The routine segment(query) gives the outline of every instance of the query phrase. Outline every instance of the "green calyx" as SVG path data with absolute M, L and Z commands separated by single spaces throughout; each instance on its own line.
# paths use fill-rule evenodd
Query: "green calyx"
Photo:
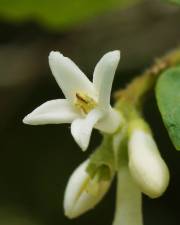
M 151 133 L 150 134 L 152 133 L 150 128 L 147 122 L 142 118 L 138 118 L 138 119 L 133 120 L 129 122 L 128 131 L 128 136 L 130 136 L 133 131 L 136 130 L 141 130 L 147 133 Z
M 110 135 L 104 135 L 102 143 L 95 151 L 90 157 L 89 165 L 88 166 L 86 170 L 92 179 L 95 177 L 93 176 L 98 176 L 98 180 L 101 181 L 111 180 L 113 178 L 115 171 L 115 162 L 112 144 L 112 136 Z

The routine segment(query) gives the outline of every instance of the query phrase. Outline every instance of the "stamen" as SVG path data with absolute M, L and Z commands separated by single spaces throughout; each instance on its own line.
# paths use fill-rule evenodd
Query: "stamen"
M 88 101 L 82 97 L 83 96 L 78 93 L 76 93 L 76 98 L 81 101 L 87 104 L 88 104 Z
M 77 107 L 85 114 L 89 113 L 89 112 L 97 106 L 97 104 L 95 100 L 86 94 L 82 93 L 83 92 L 80 92 L 76 93 L 76 95 L 75 106 Z

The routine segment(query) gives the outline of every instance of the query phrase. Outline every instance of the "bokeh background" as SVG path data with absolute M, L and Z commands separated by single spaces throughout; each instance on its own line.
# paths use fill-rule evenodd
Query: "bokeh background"
M 115 182 L 105 199 L 92 211 L 75 220 L 68 220 L 63 214 L 62 206 L 64 190 L 69 176 L 77 165 L 87 158 L 100 141 L 100 136 L 94 131 L 90 146 L 86 153 L 82 153 L 70 135 L 70 125 L 29 126 L 22 124 L 23 117 L 39 105 L 48 100 L 63 97 L 62 93 L 51 74 L 48 64 L 48 55 L 51 50 L 58 50 L 75 61 L 86 74 L 91 78 L 95 64 L 103 54 L 110 50 L 120 49 L 122 53 L 122 59 L 118 68 L 113 88 L 114 90 L 120 87 L 124 87 L 126 83 L 152 63 L 158 57 L 180 44 L 180 7 L 162 0 L 93 0 L 89 1 L 83 0 L 7 0 L 0 0 L 0 149 L 0 224 L 5 225 L 93 225 L 110 225 L 113 218 L 115 199 Z M 154 200 L 144 197 L 143 208 L 145 225 L 178 225 L 180 220 L 179 208 L 180 194 L 180 153 L 173 148 L 163 124 L 153 95 L 147 101 L 144 112 L 146 118 L 150 123 L 162 154 L 170 168 L 171 180 L 168 190 L 161 198 Z

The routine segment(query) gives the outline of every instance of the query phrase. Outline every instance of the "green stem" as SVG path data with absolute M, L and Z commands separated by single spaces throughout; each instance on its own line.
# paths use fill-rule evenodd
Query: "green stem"
M 115 93 L 115 97 L 117 101 L 117 105 L 119 101 L 123 101 L 130 104 L 135 106 L 138 108 L 142 106 L 142 100 L 143 102 L 145 96 L 154 89 L 154 86 L 159 75 L 165 70 L 169 68 L 177 65 L 180 64 L 180 47 L 161 58 L 155 61 L 155 63 L 141 75 L 134 78 L 124 89 L 120 90 Z
M 142 217 L 142 199 L 141 192 L 133 181 L 129 172 L 128 166 L 126 165 L 122 167 L 121 167 L 118 172 L 117 193 L 116 209 L 115 213 L 115 217 L 113 223 L 113 225 L 141 225 L 143 224 Z

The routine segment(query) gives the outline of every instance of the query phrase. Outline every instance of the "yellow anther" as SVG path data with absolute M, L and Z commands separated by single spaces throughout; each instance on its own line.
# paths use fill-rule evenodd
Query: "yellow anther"
M 82 112 L 86 114 L 88 113 L 97 106 L 97 104 L 95 100 L 87 95 L 81 92 L 80 92 L 76 93 L 76 95 L 75 106 L 79 108 L 81 111 L 82 109 Z

